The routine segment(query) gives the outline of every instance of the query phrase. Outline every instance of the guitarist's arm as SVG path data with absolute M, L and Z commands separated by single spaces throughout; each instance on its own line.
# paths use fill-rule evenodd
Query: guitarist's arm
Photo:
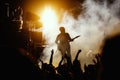
M 69 42 L 73 41 L 74 39 L 70 37 L 69 33 L 66 33 L 66 36 Z

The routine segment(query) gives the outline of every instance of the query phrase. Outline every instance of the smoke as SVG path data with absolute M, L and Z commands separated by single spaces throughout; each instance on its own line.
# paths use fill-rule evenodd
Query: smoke
M 119 30 L 119 26 L 116 28 L 118 29 L 114 29 L 114 26 L 118 25 L 119 22 L 120 22 L 119 18 L 120 18 L 119 12 L 120 14 L 120 2 L 119 0 L 115 0 L 111 3 L 107 0 L 105 0 L 101 2 L 98 0 L 85 0 L 83 4 L 82 3 L 82 8 L 83 10 L 81 14 L 79 14 L 77 19 L 76 19 L 66 11 L 63 14 L 61 23 L 59 23 L 55 24 L 55 26 L 47 31 L 48 32 L 43 34 L 45 35 L 48 45 L 43 52 L 45 55 L 43 58 L 46 62 L 49 61 L 50 55 L 51 55 L 51 51 L 53 48 L 55 52 L 54 54 L 53 61 L 53 65 L 58 65 L 59 61 L 61 58 L 61 57 L 58 50 L 57 50 L 55 42 L 54 42 L 58 33 L 59 33 L 59 30 L 58 30 L 60 26 L 64 26 L 66 30 L 66 32 L 68 32 L 72 38 L 78 35 L 80 35 L 80 37 L 76 39 L 72 42 L 71 43 L 71 50 L 72 60 L 74 59 L 77 53 L 78 49 L 81 49 L 82 51 L 79 56 L 79 60 L 81 61 L 82 66 L 82 68 L 84 64 L 91 64 L 93 63 L 92 60 L 94 58 L 94 54 L 97 54 L 98 52 L 98 50 L 103 40 L 106 36 L 111 35 L 112 31 L 114 30 Z M 92 58 L 91 56 L 92 54 Z

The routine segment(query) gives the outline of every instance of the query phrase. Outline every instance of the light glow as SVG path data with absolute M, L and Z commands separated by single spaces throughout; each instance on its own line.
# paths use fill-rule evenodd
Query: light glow
M 50 7 L 46 7 L 42 13 L 41 16 L 41 21 L 43 25 L 43 26 L 47 26 L 52 27 L 56 22 L 57 24 L 57 17 L 54 10 Z

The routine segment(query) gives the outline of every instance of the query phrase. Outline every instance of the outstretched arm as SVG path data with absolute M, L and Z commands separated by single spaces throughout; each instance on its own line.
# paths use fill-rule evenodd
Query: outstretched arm
M 78 58 L 78 56 L 81 51 L 81 49 L 79 50 L 78 51 L 74 60 L 77 60 Z
M 51 55 L 50 59 L 49 64 L 52 64 L 53 59 L 53 55 L 54 51 L 52 48 Z

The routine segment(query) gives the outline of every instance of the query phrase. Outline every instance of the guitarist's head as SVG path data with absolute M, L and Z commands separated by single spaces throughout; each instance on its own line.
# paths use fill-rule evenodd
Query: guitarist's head
M 61 26 L 59 29 L 61 33 L 65 33 L 65 28 Z

